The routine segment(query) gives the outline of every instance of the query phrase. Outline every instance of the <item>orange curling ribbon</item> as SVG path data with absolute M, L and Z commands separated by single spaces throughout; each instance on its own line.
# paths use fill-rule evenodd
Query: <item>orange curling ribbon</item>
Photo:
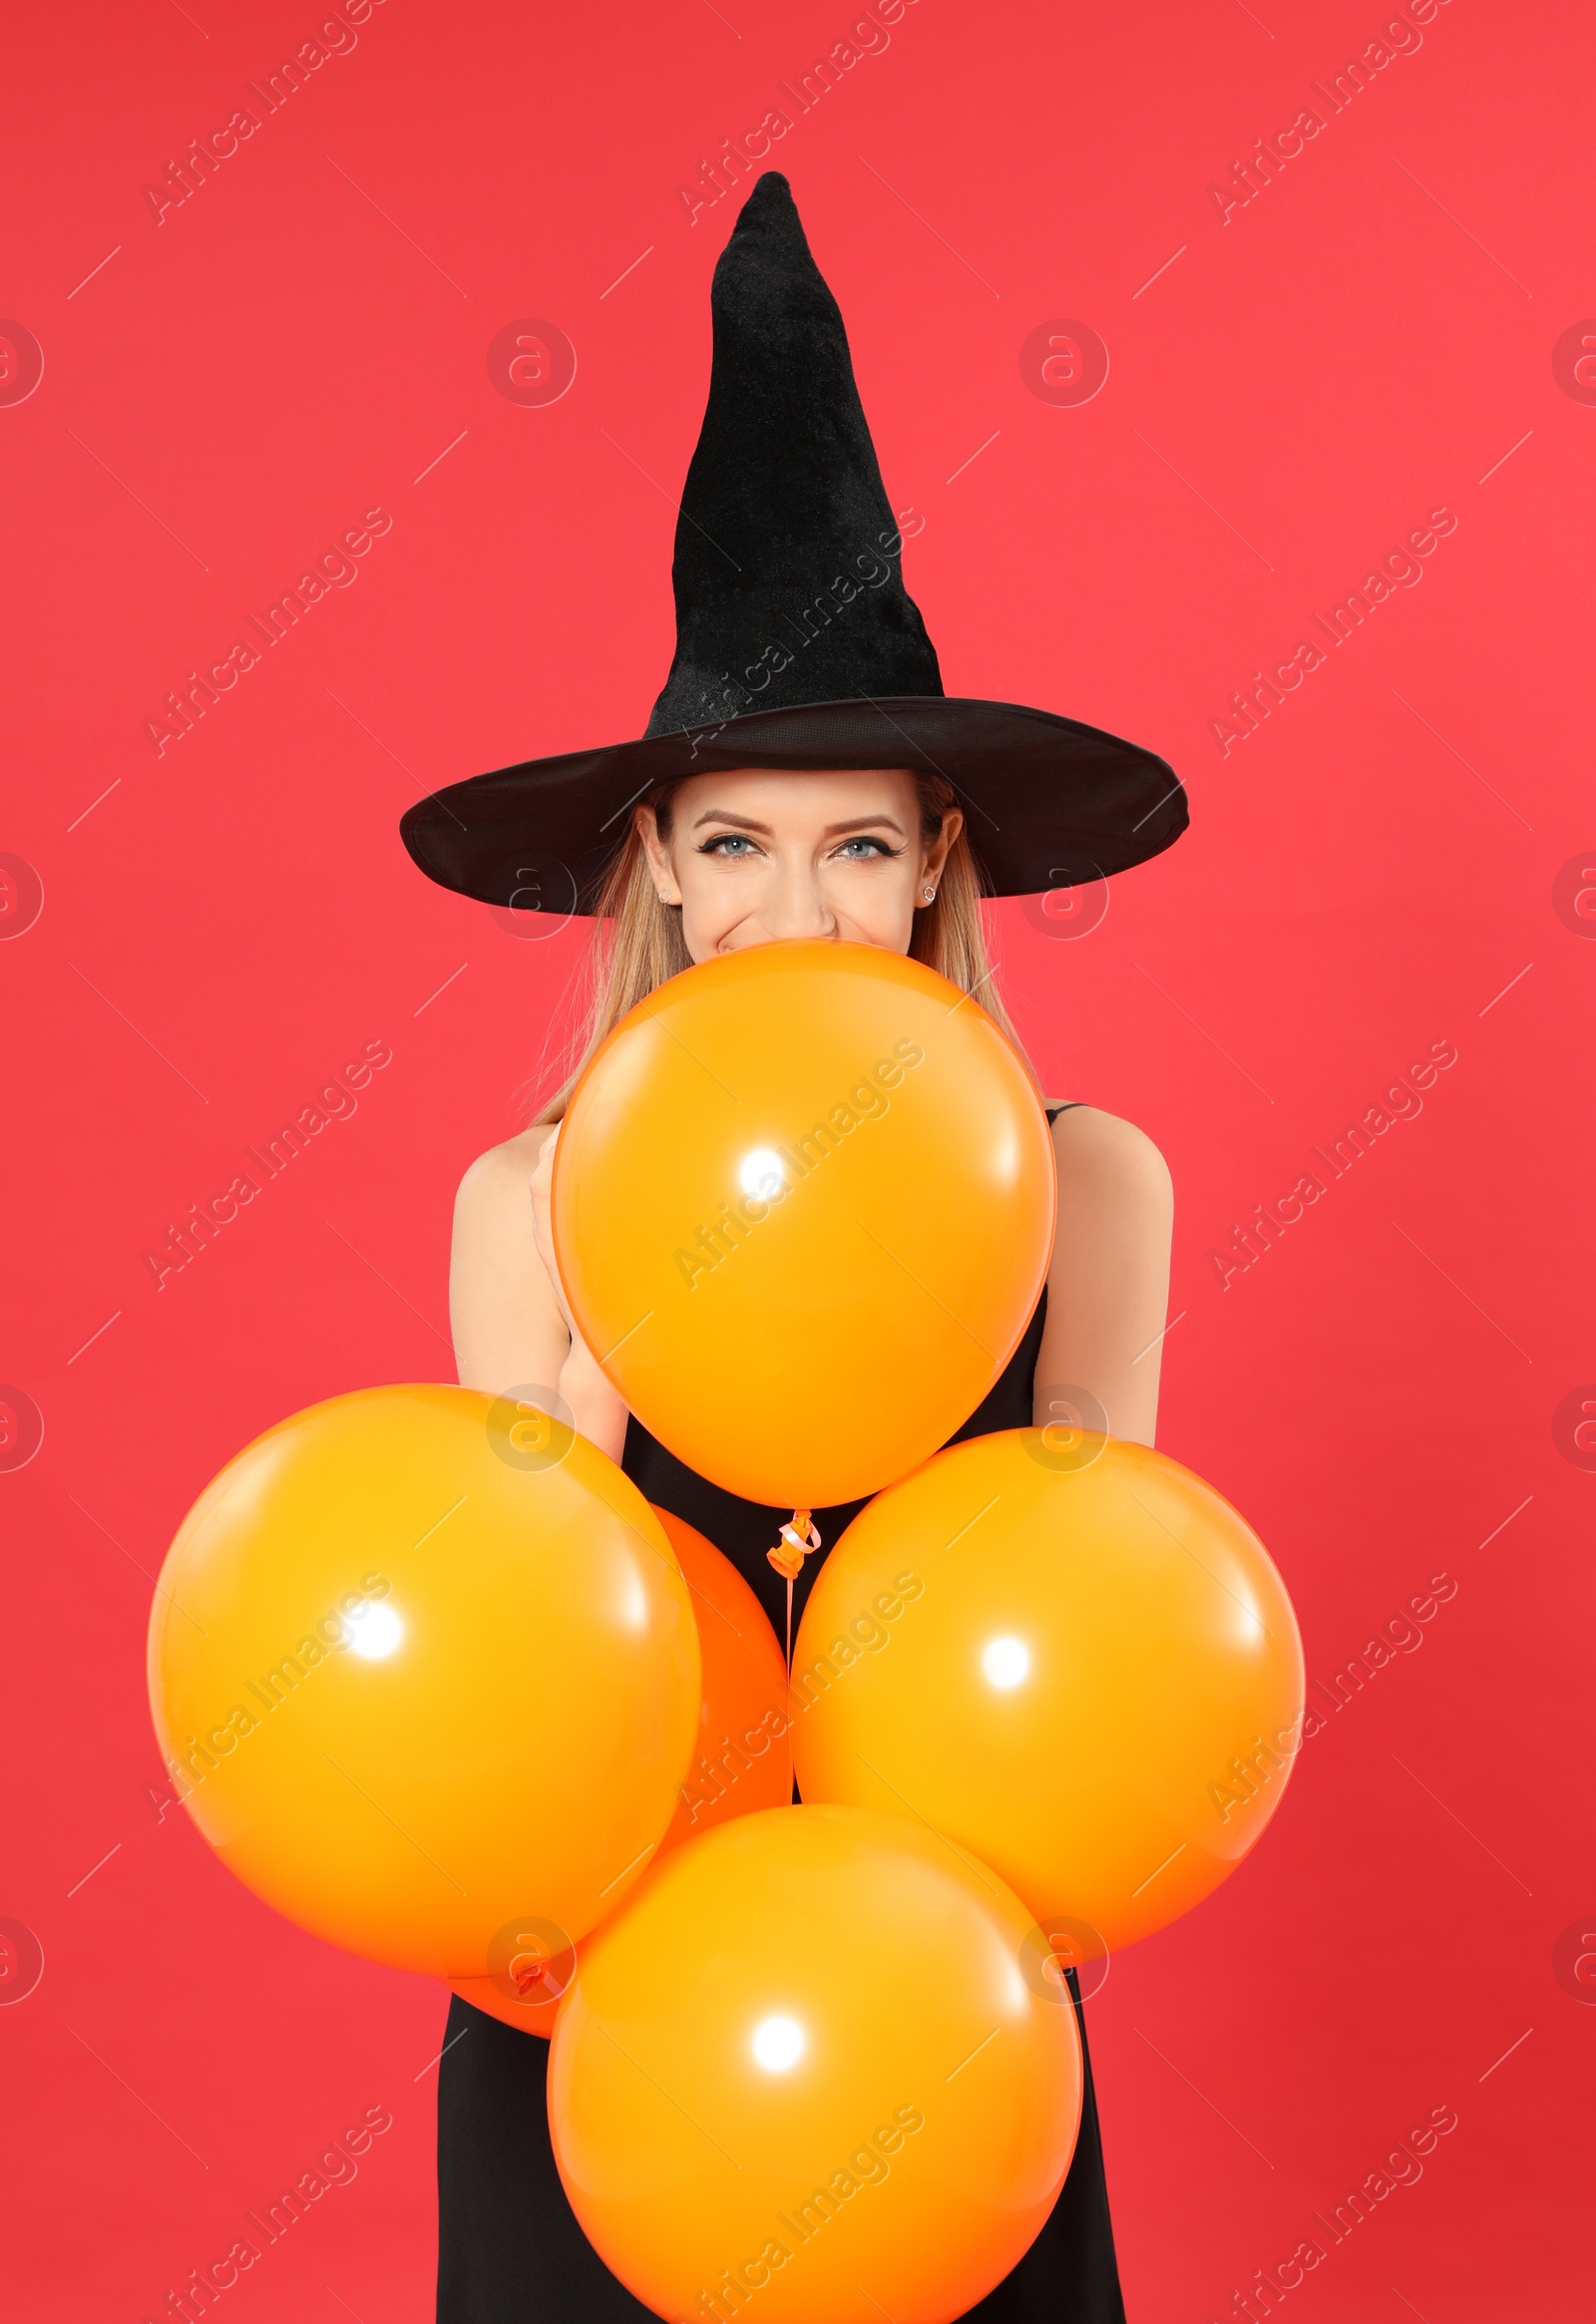
M 776 1570 L 790 1582 L 796 1579 L 807 1555 L 821 1547 L 821 1537 L 808 1510 L 795 1510 L 791 1521 L 780 1526 L 780 1543 L 767 1551 L 768 1560 Z
M 818 1528 L 813 1524 L 810 1510 L 795 1509 L 791 1521 L 780 1526 L 780 1541 L 766 1552 L 769 1562 L 786 1580 L 786 1658 L 790 1672 L 791 1661 L 793 1585 L 808 1554 L 821 1548 L 822 1542 Z

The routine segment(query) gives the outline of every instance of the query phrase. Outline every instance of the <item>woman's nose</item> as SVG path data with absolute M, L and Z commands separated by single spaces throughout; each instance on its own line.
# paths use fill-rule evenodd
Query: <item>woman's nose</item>
M 761 916 L 771 938 L 775 940 L 791 940 L 820 938 L 832 934 L 835 925 L 834 916 L 812 874 L 791 874 L 777 879 Z

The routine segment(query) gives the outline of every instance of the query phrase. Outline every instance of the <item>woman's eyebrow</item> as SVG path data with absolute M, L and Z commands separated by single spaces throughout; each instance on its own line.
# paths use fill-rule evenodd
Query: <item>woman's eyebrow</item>
M 695 830 L 710 822 L 734 825 L 740 829 L 767 836 L 771 834 L 771 827 L 755 820 L 728 812 L 711 809 L 700 815 L 691 828 Z M 834 836 L 876 825 L 885 826 L 902 835 L 902 826 L 888 813 L 860 817 L 825 826 L 822 836 Z

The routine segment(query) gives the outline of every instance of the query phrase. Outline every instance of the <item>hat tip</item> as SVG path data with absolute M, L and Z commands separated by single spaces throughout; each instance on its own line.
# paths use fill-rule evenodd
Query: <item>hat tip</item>
M 796 216 L 796 207 L 789 182 L 783 173 L 773 170 L 762 173 L 755 182 L 739 213 L 737 222 L 740 226 L 747 219 L 757 220 L 773 211 L 782 211 Z

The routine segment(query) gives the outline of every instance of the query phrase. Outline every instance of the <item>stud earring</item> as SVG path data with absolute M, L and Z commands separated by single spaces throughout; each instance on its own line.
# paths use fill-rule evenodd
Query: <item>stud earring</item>
M 935 899 L 936 892 L 934 888 L 929 887 L 924 891 L 925 899 L 928 904 Z

